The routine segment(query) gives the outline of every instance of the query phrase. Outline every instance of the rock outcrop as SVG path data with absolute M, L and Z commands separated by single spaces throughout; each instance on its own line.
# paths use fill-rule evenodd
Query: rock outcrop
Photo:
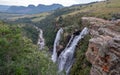
M 88 49 L 86 53 L 86 56 L 88 60 L 92 65 L 91 72 L 90 70 L 90 75 L 120 75 L 120 20 L 114 21 L 107 21 L 102 19 L 90 17 L 84 17 L 82 18 L 83 24 L 83 25 L 87 25 L 88 26 L 90 30 L 90 34 L 92 38 L 89 40 L 89 44 Z

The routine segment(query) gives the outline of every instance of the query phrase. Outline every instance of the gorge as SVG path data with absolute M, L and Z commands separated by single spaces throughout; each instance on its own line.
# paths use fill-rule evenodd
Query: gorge
M 47 5 L 47 10 L 40 6 L 42 5 L 35 6 L 30 4 L 28 7 L 22 7 L 23 9 L 22 10 L 20 6 L 10 8 L 9 11 L 12 13 L 4 12 L 8 7 L 4 8 L 0 6 L 0 11 L 1 9 L 0 16 L 0 75 L 120 75 L 120 1 L 118 0 L 104 0 L 106 1 L 94 2 L 86 4 L 79 4 L 67 7 L 65 7 L 57 5 L 59 7 L 58 8 L 53 5 L 54 7 L 48 6 Z M 45 11 L 49 10 L 51 11 L 45 12 L 42 10 L 46 10 Z M 50 9 L 53 8 L 57 9 L 55 10 Z

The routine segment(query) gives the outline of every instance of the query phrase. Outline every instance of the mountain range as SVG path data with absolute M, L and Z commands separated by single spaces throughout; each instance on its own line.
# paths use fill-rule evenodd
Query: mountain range
M 61 8 L 65 7 L 60 4 L 56 4 L 48 5 L 39 4 L 38 6 L 30 5 L 26 6 L 28 7 L 22 6 L 10 6 L 0 5 L 0 12 L 5 12 L 12 13 L 25 14 L 35 14 L 44 12 L 48 12 L 59 8 Z
M 0 5 L 0 12 L 4 12 L 8 9 L 9 9 L 10 6 L 4 5 Z

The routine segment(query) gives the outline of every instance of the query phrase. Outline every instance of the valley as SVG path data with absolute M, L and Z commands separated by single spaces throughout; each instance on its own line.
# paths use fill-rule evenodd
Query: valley
M 0 12 L 0 50 L 1 50 L 0 54 L 0 58 L 4 58 L 0 60 L 0 65 L 2 65 L 0 68 L 0 75 L 55 75 L 119 75 L 120 73 L 120 68 L 119 70 L 120 64 L 120 29 L 120 1 L 118 0 L 105 0 L 107 1 L 94 2 L 86 4 L 81 4 L 73 5 L 68 7 L 64 7 L 58 4 L 58 8 L 52 9 L 49 11 L 41 11 L 37 12 L 38 9 L 33 9 L 28 12 L 24 12 L 20 10 L 21 12 L 17 11 L 17 12 L 12 11 L 10 12 Z M 27 7 L 35 8 L 35 6 L 31 5 Z M 7 72 L 3 71 L 7 69 Z M 53 8 L 57 6 L 54 6 Z M 26 10 L 28 9 L 23 9 Z

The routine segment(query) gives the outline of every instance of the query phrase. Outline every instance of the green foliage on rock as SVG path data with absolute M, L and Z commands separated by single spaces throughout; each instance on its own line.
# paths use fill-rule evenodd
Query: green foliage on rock
M 16 26 L 11 26 L 6 24 L 2 22 L 0 22 L 0 75 L 56 75 L 56 68 L 55 64 L 53 64 L 49 58 L 49 54 L 46 53 L 48 52 L 39 51 L 36 45 L 33 45 L 32 41 L 29 39 L 25 37 L 23 37 L 21 33 L 22 33 L 20 28 Z

